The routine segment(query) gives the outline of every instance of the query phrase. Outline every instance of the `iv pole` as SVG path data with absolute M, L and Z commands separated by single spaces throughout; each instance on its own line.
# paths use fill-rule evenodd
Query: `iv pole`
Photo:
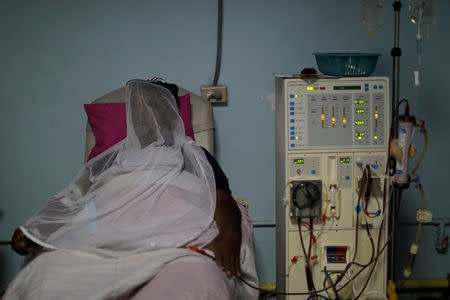
M 398 138 L 398 120 L 395 115 L 396 109 L 399 102 L 399 81 L 400 61 L 400 57 L 402 53 L 401 49 L 399 46 L 399 40 L 400 12 L 402 5 L 400 0 L 395 0 L 393 6 L 395 15 L 394 34 L 394 46 L 391 51 L 391 55 L 393 58 L 393 67 L 392 90 L 392 120 L 393 134 L 392 138 L 394 139 Z M 390 223 L 390 231 L 392 230 L 392 226 L 395 226 L 395 221 L 397 213 L 397 205 L 400 200 L 400 189 L 392 185 L 393 193 L 393 198 L 389 209 Z M 389 262 L 388 279 L 395 281 L 395 235 L 394 233 L 389 245 Z

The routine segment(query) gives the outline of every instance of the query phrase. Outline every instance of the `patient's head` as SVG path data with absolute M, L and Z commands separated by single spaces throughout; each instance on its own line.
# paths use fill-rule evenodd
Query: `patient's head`
M 138 142 L 141 149 L 155 142 L 160 145 L 164 144 L 168 146 L 175 144 L 176 136 L 180 134 L 180 118 L 178 114 L 175 99 L 167 89 L 149 82 L 138 80 L 134 80 L 127 83 L 127 133 L 131 146 L 136 146 Z

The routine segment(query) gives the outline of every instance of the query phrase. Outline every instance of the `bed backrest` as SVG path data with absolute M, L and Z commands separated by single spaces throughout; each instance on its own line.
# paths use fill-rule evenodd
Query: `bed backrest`
M 191 109 L 191 120 L 194 133 L 194 137 L 197 144 L 204 147 L 214 156 L 214 128 L 212 114 L 212 109 L 210 103 L 205 101 L 199 96 L 180 87 L 179 88 L 178 96 L 182 96 L 188 93 L 190 94 Z M 107 94 L 93 101 L 92 103 L 102 103 L 125 102 L 126 93 L 125 92 L 125 87 L 122 87 Z M 86 128 L 85 162 L 87 160 L 88 156 L 95 144 L 95 137 L 90 124 L 88 121 Z

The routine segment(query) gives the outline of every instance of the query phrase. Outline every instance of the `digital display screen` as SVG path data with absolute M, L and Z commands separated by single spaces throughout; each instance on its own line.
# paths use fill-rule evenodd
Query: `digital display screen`
M 357 114 L 362 114 L 366 111 L 363 109 L 356 109 L 355 112 Z
M 304 159 L 294 159 L 293 161 L 294 165 L 303 164 L 304 164 Z
M 355 132 L 355 136 L 358 137 L 363 137 L 365 135 L 364 132 Z
M 355 125 L 364 125 L 365 123 L 365 121 L 355 121 Z
M 336 90 L 361 90 L 361 86 L 334 86 L 333 89 Z
M 339 161 L 341 163 L 350 163 L 350 157 L 341 157 Z
M 363 104 L 366 102 L 363 100 L 355 100 L 355 104 Z

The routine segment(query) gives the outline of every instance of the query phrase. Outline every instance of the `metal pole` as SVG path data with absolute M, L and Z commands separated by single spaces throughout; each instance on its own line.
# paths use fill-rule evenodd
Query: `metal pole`
M 395 14 L 394 37 L 394 47 L 391 51 L 391 56 L 393 56 L 393 80 L 392 89 L 393 93 L 392 97 L 393 97 L 392 105 L 393 121 L 394 119 L 394 113 L 398 104 L 399 100 L 399 82 L 400 62 L 401 50 L 399 47 L 399 38 L 400 16 L 400 12 L 402 4 L 401 4 L 400 0 L 396 0 L 393 5 Z M 398 138 L 398 126 L 397 122 L 394 122 L 393 126 L 393 138 Z
M 400 12 L 402 5 L 400 0 L 395 0 L 393 6 L 395 15 L 394 34 L 394 47 L 391 51 L 391 55 L 393 58 L 393 67 L 392 90 L 392 116 L 393 138 L 398 138 L 398 122 L 396 109 L 399 102 L 399 82 L 400 62 L 401 50 L 399 45 Z M 393 199 L 392 199 L 389 211 L 390 215 L 390 223 L 389 229 L 392 230 L 397 214 L 397 205 L 399 201 L 400 193 L 399 189 L 392 186 L 393 190 Z M 389 262 L 388 279 L 395 281 L 395 234 L 394 234 L 389 245 Z

